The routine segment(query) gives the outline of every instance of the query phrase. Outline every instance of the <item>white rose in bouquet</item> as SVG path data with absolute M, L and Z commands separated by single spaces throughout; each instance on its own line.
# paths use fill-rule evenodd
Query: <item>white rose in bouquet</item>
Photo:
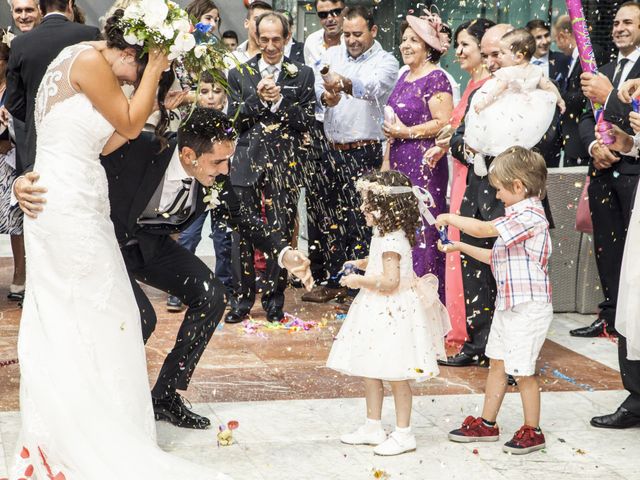
M 144 16 L 144 12 L 141 7 L 139 3 L 136 2 L 129 5 L 124 11 L 123 20 L 127 20 L 136 19 L 142 18 Z
M 182 54 L 191 50 L 196 46 L 196 41 L 194 36 L 190 33 L 180 32 L 176 37 L 173 44 L 170 48 L 168 56 L 169 60 L 173 60 Z
M 172 24 L 172 28 L 177 31 L 180 32 L 185 33 L 189 33 L 191 30 L 191 24 L 187 18 L 179 18 L 175 20 L 174 20 Z
M 164 23 L 169 12 L 169 8 L 167 4 L 164 0 L 141 0 L 139 5 L 144 12 L 144 21 L 147 26 L 151 28 L 160 29 Z
M 134 34 L 135 33 L 129 32 L 124 35 L 124 39 L 128 44 L 133 45 L 138 45 L 142 46 L 143 44 L 143 40 L 138 39 L 138 37 Z

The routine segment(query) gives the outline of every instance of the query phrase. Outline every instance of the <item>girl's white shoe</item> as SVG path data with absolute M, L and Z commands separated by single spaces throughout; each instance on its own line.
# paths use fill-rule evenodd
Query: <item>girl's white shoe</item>
M 374 448 L 374 454 L 384 456 L 392 456 L 416 450 L 416 443 L 415 436 L 411 433 L 404 433 L 393 431 L 385 441 Z
M 371 425 L 365 424 L 360 427 L 355 431 L 351 433 L 345 434 L 340 437 L 340 441 L 343 443 L 353 445 L 378 445 L 384 442 L 387 437 L 385 431 L 381 427 L 373 429 Z

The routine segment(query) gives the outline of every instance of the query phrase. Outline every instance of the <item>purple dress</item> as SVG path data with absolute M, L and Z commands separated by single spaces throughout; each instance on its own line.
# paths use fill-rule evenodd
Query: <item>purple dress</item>
M 436 143 L 432 137 L 428 139 L 395 139 L 390 149 L 390 168 L 406 174 L 411 180 L 413 184 L 427 189 L 433 197 L 436 207 L 430 210 L 434 216 L 447 211 L 446 202 L 446 195 L 448 179 L 448 168 L 446 156 L 441 159 L 433 169 L 423 163 L 424 153 Z M 400 120 L 407 126 L 420 125 L 433 119 L 427 102 L 438 93 L 452 93 L 450 82 L 442 70 L 435 70 L 412 82 L 405 80 L 409 72 L 404 73 L 398 81 L 388 101 Z M 417 243 L 413 250 L 413 263 L 415 273 L 419 276 L 429 273 L 436 275 L 439 281 L 439 292 L 442 303 L 444 301 L 445 255 L 437 250 L 438 231 L 434 227 L 425 223 L 418 236 Z

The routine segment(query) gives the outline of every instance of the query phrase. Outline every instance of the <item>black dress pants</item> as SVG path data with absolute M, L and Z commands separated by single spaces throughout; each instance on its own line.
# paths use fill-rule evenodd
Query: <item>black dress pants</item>
M 496 285 L 490 266 L 467 255 L 461 257 L 463 287 L 468 339 L 464 344 L 461 351 L 469 356 L 484 355 L 493 317 L 497 292 Z M 477 238 L 461 233 L 461 241 L 478 247 L 491 249 L 496 238 Z
M 627 342 L 625 337 L 619 335 L 618 342 L 618 349 L 620 372 L 624 388 L 629 392 L 629 396 L 624 401 L 621 406 L 640 417 L 640 361 L 632 361 L 627 359 Z
M 612 331 L 615 327 L 615 321 L 619 279 L 627 230 L 630 221 L 634 200 L 635 191 L 638 184 L 639 175 L 626 175 L 611 171 L 604 174 L 592 177 L 588 188 L 589 204 L 594 231 L 593 236 L 596 255 L 596 262 L 605 300 L 599 305 L 600 309 L 599 317 L 607 322 L 607 329 Z
M 156 327 L 157 317 L 150 301 L 136 280 L 178 297 L 188 307 L 178 333 L 174 347 L 164 361 L 155 385 L 152 390 L 152 396 L 158 398 L 164 397 L 178 389 L 186 390 L 197 364 L 222 317 L 226 305 L 225 288 L 208 267 L 197 256 L 178 244 L 168 236 L 163 236 L 155 240 L 155 253 L 152 258 L 145 261 L 138 245 L 123 247 L 122 251 L 141 316 L 143 338 L 146 343 Z
M 264 201 L 266 221 L 269 228 L 280 233 L 289 244 L 292 238 L 297 210 L 297 203 L 299 190 L 297 186 L 289 183 L 283 176 L 277 175 L 273 180 L 268 177 L 264 178 L 258 185 L 247 187 L 234 186 L 234 190 L 244 208 L 261 218 L 262 202 L 264 196 Z M 254 262 L 255 246 L 251 239 L 234 231 L 232 235 L 232 272 L 234 287 L 234 293 L 230 303 L 234 309 L 244 314 L 248 313 L 255 303 L 256 291 L 256 276 Z M 287 272 L 278 265 L 277 258 L 265 253 L 267 267 L 262 296 L 262 306 L 267 313 L 282 311 L 284 304 L 284 294 L 287 284 Z

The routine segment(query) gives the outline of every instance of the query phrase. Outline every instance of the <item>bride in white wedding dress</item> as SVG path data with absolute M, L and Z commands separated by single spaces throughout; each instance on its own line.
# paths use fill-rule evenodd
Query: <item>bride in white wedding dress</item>
M 126 44 L 113 16 L 105 29 L 107 41 L 69 46 L 52 62 L 43 78 L 36 101 L 37 154 L 35 167 L 48 190 L 46 206 L 36 219 L 25 218 L 25 239 L 28 262 L 27 289 L 20 329 L 18 348 L 21 370 L 21 410 L 22 428 L 10 479 L 28 478 L 63 480 L 130 480 L 137 479 L 170 480 L 208 480 L 229 478 L 161 451 L 155 440 L 155 427 L 138 309 L 110 218 L 107 178 L 99 160 L 100 153 L 111 151 L 140 132 L 153 107 L 158 80 L 168 65 L 166 55 L 151 51 L 137 89 L 130 103 L 123 95 L 120 84 L 138 82 L 141 48 Z

